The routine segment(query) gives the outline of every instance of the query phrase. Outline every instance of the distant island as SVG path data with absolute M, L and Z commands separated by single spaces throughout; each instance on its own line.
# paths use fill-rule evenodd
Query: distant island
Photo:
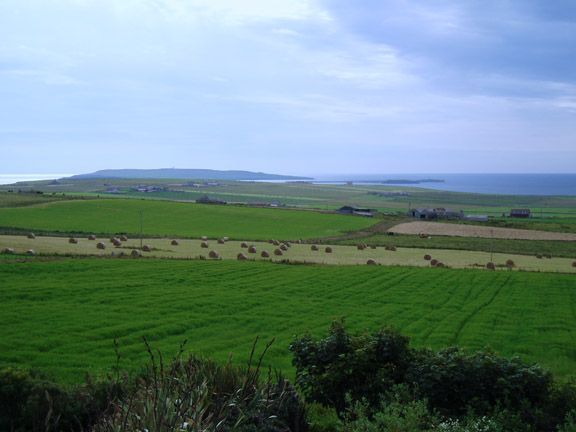
M 67 178 L 70 179 L 102 179 L 106 178 L 111 179 L 162 179 L 229 180 L 257 180 L 261 181 L 268 180 L 312 180 L 311 178 L 305 177 L 292 176 L 235 170 L 188 169 L 178 169 L 173 168 L 169 169 L 116 169 L 100 170 L 92 173 L 76 175 Z
M 338 180 L 338 183 L 370 184 L 397 185 L 406 185 L 428 183 L 443 183 L 446 181 L 442 179 L 419 179 L 415 180 L 401 179 L 387 179 L 385 180 Z M 321 181 L 316 181 L 313 183 L 334 183 L 334 180 L 323 180 Z
M 416 180 L 396 179 L 391 179 L 387 180 L 384 180 L 377 183 L 388 184 L 410 184 L 431 183 L 444 183 L 444 180 L 438 179 L 424 179 Z

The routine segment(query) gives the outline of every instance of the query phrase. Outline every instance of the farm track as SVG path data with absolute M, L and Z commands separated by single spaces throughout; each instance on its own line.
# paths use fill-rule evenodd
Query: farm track
M 435 304 L 430 314 L 426 314 L 419 319 L 416 324 L 421 321 L 430 321 L 430 317 L 434 317 L 439 314 L 441 318 L 433 320 L 434 325 L 427 325 L 427 330 L 425 330 L 422 336 L 422 343 L 427 343 L 430 336 L 442 325 L 443 321 L 450 321 L 452 316 L 459 311 L 455 308 L 451 308 L 447 313 L 446 306 L 453 302 L 456 303 L 460 301 L 456 296 L 452 295 L 452 291 L 448 293 L 444 292 L 444 299 L 441 303 Z M 445 278 L 435 280 L 434 283 L 435 284 L 434 288 L 445 286 L 447 281 L 457 283 L 457 275 L 447 273 Z M 469 285 L 465 297 L 464 302 L 465 304 L 471 294 L 472 286 Z
M 491 305 L 500 293 L 504 286 L 506 286 L 510 280 L 509 275 L 505 280 L 494 292 L 487 301 L 480 304 L 476 307 L 460 322 L 456 328 L 453 338 L 451 341 L 451 345 L 454 345 L 458 343 L 461 335 L 467 323 L 468 323 L 483 310 Z

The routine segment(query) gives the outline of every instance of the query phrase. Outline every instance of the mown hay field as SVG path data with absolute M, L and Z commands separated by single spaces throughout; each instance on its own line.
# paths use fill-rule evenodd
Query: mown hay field
M 430 261 L 425 260 L 423 256 L 428 255 L 447 266 L 457 268 L 484 268 L 488 262 L 493 262 L 498 270 L 502 270 L 576 273 L 576 259 L 549 255 L 551 259 L 544 256 L 503 253 L 492 253 L 485 251 L 456 250 L 420 247 L 386 249 L 383 245 L 376 248 L 367 247 L 360 251 L 356 245 L 329 245 L 317 244 L 317 250 L 312 250 L 312 245 L 292 243 L 278 254 L 274 253 L 283 246 L 260 241 L 226 241 L 223 245 L 215 239 L 204 241 L 197 239 L 177 239 L 177 245 L 173 245 L 171 238 L 147 238 L 142 241 L 144 257 L 191 259 L 209 258 L 210 252 L 217 252 L 220 259 L 236 260 L 241 252 L 248 260 L 287 261 L 294 263 L 311 263 L 333 265 L 364 265 L 369 260 L 374 260 L 376 264 L 398 266 L 417 266 L 430 267 Z M 105 257 L 124 255 L 129 256 L 134 250 L 140 250 L 140 239 L 133 238 L 118 242 L 118 246 L 114 246 L 108 237 L 90 240 L 86 237 L 74 237 L 75 244 L 70 242 L 68 237 L 37 236 L 32 240 L 23 235 L 0 235 L 0 255 L 5 248 L 12 248 L 17 254 L 22 255 L 32 249 L 36 255 L 93 255 Z M 506 265 L 507 260 L 512 260 L 515 264 L 510 270 Z M 97 249 L 98 243 L 103 243 L 106 249 Z M 269 256 L 262 257 L 262 251 L 267 251 Z M 254 247 L 253 251 L 249 250 L 250 245 Z M 326 252 L 326 248 L 330 248 L 331 252 Z M 426 245 L 424 240 L 420 245 Z
M 273 237 L 291 239 L 332 236 L 368 227 L 374 223 L 371 219 L 307 211 L 214 205 L 204 205 L 163 201 L 114 199 L 106 200 L 67 201 L 22 208 L 0 208 L 0 227 L 48 231 L 96 233 L 140 233 L 140 212 L 142 212 L 142 228 L 145 235 L 179 236 L 198 237 L 204 235 L 211 237 L 225 236 L 241 239 L 265 239 Z
M 431 235 L 473 237 L 503 239 L 532 240 L 576 241 L 576 234 L 522 229 L 494 227 L 487 226 L 449 223 L 416 221 L 412 222 L 402 223 L 392 227 L 388 231 L 393 233 L 404 234 L 412 234 L 426 233 Z
M 448 269 L 422 269 L 406 267 L 285 265 L 262 262 L 52 258 L 33 258 L 27 261 L 12 256 L 0 259 L 0 366 L 33 367 L 65 381 L 79 381 L 86 371 L 96 373 L 108 370 L 115 364 L 113 340 L 118 339 L 124 367 L 136 370 L 145 357 L 142 337 L 146 337 L 167 355 L 175 352 L 180 342 L 187 339 L 190 350 L 224 361 L 232 352 L 237 362 L 245 361 L 255 336 L 267 339 L 275 337 L 276 341 L 266 360 L 292 375 L 288 345 L 294 336 L 308 330 L 317 335 L 323 334 L 332 320 L 345 316 L 351 330 L 372 329 L 391 324 L 411 337 L 417 346 L 441 347 L 456 344 L 471 350 L 489 346 L 504 356 L 519 355 L 527 361 L 536 361 L 564 377 L 574 373 L 576 329 L 576 280 L 573 275 L 518 272 L 495 272 Z

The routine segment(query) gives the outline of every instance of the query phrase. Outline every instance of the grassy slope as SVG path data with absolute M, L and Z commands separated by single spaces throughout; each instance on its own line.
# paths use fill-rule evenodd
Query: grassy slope
M 173 352 L 182 340 L 189 339 L 189 349 L 223 360 L 232 352 L 238 361 L 244 361 L 255 336 L 278 338 L 267 360 L 290 372 L 290 356 L 286 348 L 293 336 L 309 330 L 316 334 L 324 333 L 332 319 L 345 316 L 352 329 L 373 329 L 391 323 L 413 338 L 415 345 L 436 347 L 457 344 L 472 350 L 490 346 L 505 356 L 517 354 L 528 360 L 534 360 L 564 376 L 573 374 L 576 358 L 574 343 L 576 339 L 576 281 L 572 275 L 383 267 L 338 267 L 277 265 L 268 263 L 146 260 L 72 259 L 22 262 L 5 258 L 0 264 L 2 286 L 0 308 L 0 365 L 33 366 L 67 380 L 79 380 L 83 371 L 109 369 L 114 363 L 113 338 L 119 339 L 125 367 L 135 368 L 144 357 L 141 337 L 145 336 L 167 353 Z
M 0 209 L 0 227 L 24 228 L 33 230 L 74 232 L 119 233 L 117 232 L 138 233 L 140 229 L 139 212 L 143 210 L 143 232 L 148 235 L 157 235 L 198 237 L 204 235 L 211 237 L 228 236 L 232 238 L 249 239 L 265 239 L 270 238 L 291 239 L 330 236 L 364 228 L 374 223 L 371 219 L 303 211 L 194 204 L 144 200 L 99 200 L 63 202 L 25 208 L 12 208 Z

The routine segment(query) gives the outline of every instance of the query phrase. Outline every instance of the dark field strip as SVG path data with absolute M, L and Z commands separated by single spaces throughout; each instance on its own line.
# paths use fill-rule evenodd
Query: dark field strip
M 468 250 L 526 255 L 547 254 L 557 257 L 576 258 L 576 242 L 547 240 L 519 240 L 466 237 L 446 236 L 436 236 L 426 239 L 420 238 L 416 235 L 398 235 L 391 236 L 383 234 L 376 234 L 366 237 L 334 241 L 333 244 L 354 245 L 361 241 L 369 245 L 381 246 L 392 245 L 399 247 L 437 249 Z
M 223 361 L 232 353 L 238 362 L 245 360 L 255 336 L 277 339 L 266 360 L 292 374 L 287 347 L 293 336 L 309 330 L 318 336 L 326 331 L 332 319 L 345 317 L 351 330 L 373 329 L 392 324 L 411 337 L 415 345 L 436 348 L 456 344 L 472 350 L 489 347 L 506 356 L 518 354 L 526 360 L 535 361 L 565 377 L 573 373 L 576 361 L 576 279 L 573 275 L 399 267 L 333 266 L 295 266 L 253 262 L 166 261 L 158 260 L 57 259 L 50 261 L 0 260 L 0 366 L 17 365 L 39 369 L 65 381 L 81 380 L 85 371 L 97 373 L 110 369 L 114 363 L 113 338 L 120 340 L 123 367 L 136 369 L 145 358 L 142 336 L 170 356 L 184 339 L 189 340 L 188 349 Z

